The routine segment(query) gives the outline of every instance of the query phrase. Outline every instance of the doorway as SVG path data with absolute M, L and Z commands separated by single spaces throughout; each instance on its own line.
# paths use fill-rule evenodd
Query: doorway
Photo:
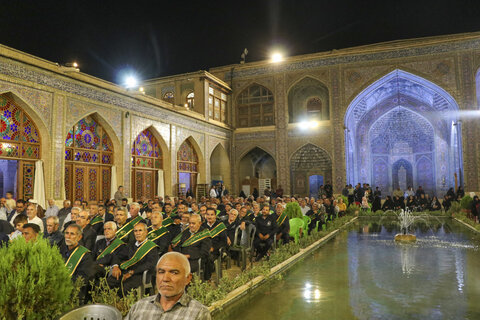
M 18 160 L 10 160 L 0 159 L 0 197 L 5 197 L 7 192 L 13 192 L 13 197 L 17 200 L 17 182 Z
M 311 175 L 313 176 L 309 176 L 309 196 L 317 198 L 318 197 L 318 193 L 320 186 L 324 184 L 324 177 L 321 175 Z

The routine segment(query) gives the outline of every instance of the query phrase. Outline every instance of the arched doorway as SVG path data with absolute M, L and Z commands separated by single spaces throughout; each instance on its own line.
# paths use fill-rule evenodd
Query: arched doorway
M 273 157 L 268 153 L 259 147 L 255 147 L 242 157 L 239 163 L 239 187 L 247 196 L 253 193 L 255 187 L 259 191 L 259 195 L 263 195 L 266 187 L 270 187 L 271 189 L 275 190 L 277 186 L 277 174 L 276 163 Z
M 290 163 L 291 183 L 291 189 L 293 194 L 301 196 L 309 196 L 315 192 L 314 190 L 309 190 L 313 187 L 314 189 L 320 187 L 317 186 L 319 179 L 326 183 L 332 181 L 332 163 L 330 157 L 326 152 L 326 151 L 310 143 L 303 146 L 292 155 Z M 313 196 L 318 197 L 318 190 Z M 310 176 L 317 176 L 311 179 Z M 320 179 L 317 177 L 319 176 L 323 177 Z
M 28 114 L 12 99 L 6 95 L 0 95 L 0 172 L 3 172 L 2 180 L 3 187 L 1 191 L 1 196 L 4 197 L 6 192 L 12 191 L 16 199 L 29 199 L 33 197 L 35 166 L 35 161 L 40 159 L 40 152 L 41 138 L 37 127 Z
M 184 195 L 190 190 L 194 196 L 196 193 L 197 178 L 199 170 L 199 161 L 197 153 L 194 148 L 191 142 L 187 138 L 181 145 L 177 153 L 177 167 L 178 195 Z
M 460 184 L 463 184 L 461 140 L 461 124 L 458 120 L 458 106 L 454 99 L 442 88 L 420 77 L 401 70 L 395 70 L 375 82 L 360 93 L 350 104 L 345 117 L 345 136 L 347 175 L 348 182 L 352 184 L 361 183 L 370 183 L 374 187 L 378 186 L 384 194 L 390 194 L 396 187 L 421 186 L 429 193 L 434 193 L 440 196 L 450 187 L 454 185 L 454 174 L 458 174 Z
M 138 200 L 143 196 L 147 199 L 152 199 L 157 195 L 158 187 L 158 170 L 163 168 L 163 160 L 160 145 L 150 129 L 146 129 L 139 134 L 133 143 L 132 150 L 132 183 L 133 199 Z
M 101 200 L 104 201 L 110 198 L 111 186 L 111 168 L 114 161 L 114 153 L 112 141 L 102 126 L 95 120 L 93 114 L 82 119 L 73 126 L 68 132 L 66 140 L 65 157 L 65 189 L 67 199 L 76 200 L 97 201 Z
M 223 183 L 223 184 L 228 190 L 231 186 L 230 171 L 230 161 L 227 153 L 223 146 L 219 143 L 215 148 L 212 153 L 210 157 L 210 168 L 211 184 L 213 185 L 219 182 Z

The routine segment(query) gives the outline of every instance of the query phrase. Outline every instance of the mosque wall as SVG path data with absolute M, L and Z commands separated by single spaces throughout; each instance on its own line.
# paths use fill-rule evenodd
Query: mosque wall
M 283 63 L 275 64 L 266 61 L 241 65 L 229 66 L 210 69 L 210 72 L 223 80 L 232 84 L 232 113 L 234 117 L 238 94 L 252 83 L 262 84 L 272 91 L 275 101 L 275 127 L 256 127 L 235 129 L 233 143 L 234 161 L 238 162 L 246 151 L 261 145 L 275 153 L 277 164 L 277 179 L 287 194 L 291 193 L 291 176 L 288 170 L 288 160 L 299 147 L 307 143 L 311 143 L 324 149 L 332 158 L 333 186 L 338 193 L 347 182 L 345 150 L 345 116 L 350 103 L 370 85 L 387 74 L 395 70 L 403 70 L 429 81 L 446 91 L 456 102 L 461 110 L 478 110 L 475 89 L 475 76 L 480 65 L 480 34 L 472 34 L 458 35 L 401 41 L 288 58 Z M 319 121 L 318 127 L 305 131 L 300 123 L 288 123 L 288 91 L 307 77 L 317 80 L 329 91 L 330 119 Z M 480 168 L 476 161 L 480 155 L 479 133 L 478 119 L 461 118 L 461 129 L 463 182 L 467 190 L 479 190 L 478 176 Z M 233 180 L 242 180 L 235 171 Z
M 77 122 L 86 116 L 93 115 L 107 132 L 113 142 L 117 183 L 124 186 L 127 193 L 131 195 L 131 150 L 133 141 L 142 130 L 150 128 L 160 143 L 164 156 L 165 194 L 176 194 L 177 175 L 176 170 L 177 149 L 184 140 L 188 138 L 195 142 L 200 161 L 198 170 L 200 174 L 198 183 L 210 183 L 210 165 L 209 156 L 217 144 L 221 144 L 230 155 L 231 131 L 225 126 L 211 124 L 191 116 L 184 110 L 178 110 L 170 104 L 138 93 L 131 92 L 112 84 L 19 52 L 0 45 L 0 94 L 6 94 L 19 100 L 23 109 L 29 114 L 38 127 L 42 138 L 41 155 L 44 165 L 46 197 L 60 200 L 65 198 L 65 143 L 67 132 Z

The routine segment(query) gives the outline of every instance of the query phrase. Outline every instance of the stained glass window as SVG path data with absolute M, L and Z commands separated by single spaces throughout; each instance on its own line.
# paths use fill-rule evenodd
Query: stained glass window
M 177 170 L 183 172 L 198 172 L 198 157 L 191 143 L 187 140 L 182 143 L 177 153 Z
M 143 131 L 138 135 L 133 144 L 132 151 L 132 164 L 134 167 L 149 168 L 162 169 L 162 157 L 161 150 L 158 143 L 156 139 L 153 135 L 149 129 Z
M 39 159 L 40 157 L 40 138 L 38 130 L 31 118 L 12 100 L 4 96 L 0 96 L 0 157 Z
M 272 92 L 266 88 L 262 86 L 254 84 L 244 90 L 239 96 L 237 100 L 237 127 L 250 127 L 274 125 L 274 110 L 273 106 L 274 100 Z
M 66 140 L 65 159 L 67 161 L 76 161 L 86 163 L 91 163 L 109 165 L 113 165 L 113 145 L 108 135 L 104 130 L 90 115 L 81 120 L 72 128 L 68 131 Z

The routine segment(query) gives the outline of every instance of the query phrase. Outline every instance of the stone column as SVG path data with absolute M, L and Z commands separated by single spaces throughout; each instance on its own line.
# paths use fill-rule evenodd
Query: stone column
M 275 134 L 276 154 L 277 178 L 277 186 L 281 185 L 285 194 L 290 194 L 290 179 L 288 157 L 288 148 L 287 144 L 288 140 L 288 127 L 286 115 L 288 111 L 288 105 L 285 90 L 285 73 L 278 73 L 274 75 L 275 87 L 275 100 L 276 122 Z
M 462 124 L 462 129 L 463 169 L 464 185 L 468 191 L 479 191 L 478 178 L 478 169 L 476 156 L 477 154 L 476 131 L 477 123 L 474 121 L 464 121 Z M 462 92 L 463 98 L 461 109 L 469 109 L 474 110 L 476 105 L 474 96 L 475 91 L 473 67 L 472 57 L 470 53 L 465 53 L 461 55 L 461 78 L 462 88 L 460 92 Z
M 330 114 L 333 128 L 332 142 L 333 146 L 332 173 L 332 180 L 331 182 L 335 193 L 340 193 L 345 183 L 346 172 L 345 165 L 345 144 L 343 125 L 343 116 L 345 113 L 340 95 L 341 94 L 340 90 L 341 82 L 339 68 L 332 68 L 330 74 L 332 87 L 331 94 L 332 109 Z

